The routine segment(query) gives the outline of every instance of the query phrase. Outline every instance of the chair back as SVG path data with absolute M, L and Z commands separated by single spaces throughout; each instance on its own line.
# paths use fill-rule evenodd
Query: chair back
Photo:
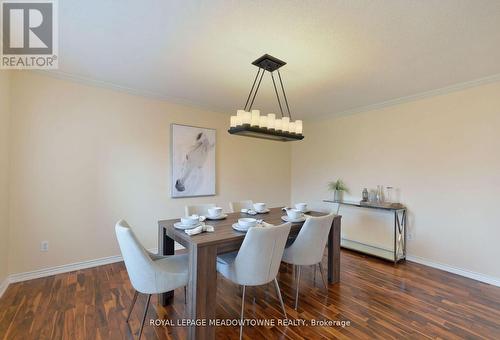
M 335 215 L 333 213 L 328 215 L 320 217 L 308 217 L 304 223 L 297 237 L 290 247 L 285 250 L 285 254 L 288 260 L 297 265 L 313 265 L 318 263 L 322 260 L 330 229 Z
M 253 201 L 251 200 L 244 200 L 242 201 L 234 202 L 230 202 L 229 204 L 231 212 L 240 212 L 242 208 L 243 209 L 253 209 Z
M 235 277 L 237 282 L 242 285 L 260 285 L 268 283 L 276 278 L 278 272 L 287 238 L 291 227 L 291 223 L 286 223 L 279 226 L 250 228 L 247 233 L 234 262 Z
M 208 209 L 216 207 L 216 204 L 210 203 L 211 204 L 207 204 L 191 205 L 185 206 L 185 215 L 188 216 L 195 214 L 200 215 L 207 216 L 208 214 Z
M 132 230 L 125 220 L 120 220 L 115 226 L 115 230 L 118 242 L 121 252 L 132 286 L 138 291 L 142 293 L 147 293 L 154 290 L 154 285 L 156 281 L 155 275 L 155 271 L 153 266 L 153 262 L 144 248 L 140 243 Z

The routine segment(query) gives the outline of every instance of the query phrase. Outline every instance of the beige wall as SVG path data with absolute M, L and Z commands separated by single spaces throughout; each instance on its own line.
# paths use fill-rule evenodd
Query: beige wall
M 9 195 L 9 182 L 8 178 L 9 168 L 9 149 L 10 127 L 10 84 L 11 76 L 10 72 L 4 71 L 0 71 L 0 285 L 8 275 L 8 249 L 9 227 L 8 211 Z
M 321 203 L 322 199 L 332 196 L 326 190 L 326 183 L 337 178 L 343 178 L 352 191 L 351 198 L 360 199 L 363 187 L 374 188 L 377 184 L 392 185 L 400 189 L 400 200 L 409 207 L 410 215 L 410 230 L 414 237 L 408 244 L 409 255 L 419 258 L 500 279 L 500 267 L 497 262 L 500 257 L 500 220 L 497 213 L 500 195 L 500 83 L 494 83 L 465 90 L 372 111 L 334 119 L 321 120 L 307 123 L 305 130 L 306 140 L 292 145 L 292 202 L 302 201 L 311 202 L 318 208 L 329 209 L 333 207 Z M 371 222 L 383 229 L 382 222 L 391 230 L 391 217 L 380 213 L 368 216 L 357 209 L 343 209 L 344 220 L 343 229 L 344 236 L 365 238 L 381 245 L 388 241 L 370 228 Z
M 138 236 L 147 248 L 157 247 L 157 220 L 177 217 L 183 214 L 184 205 L 199 202 L 215 202 L 227 209 L 230 200 L 250 199 L 268 202 L 272 206 L 287 204 L 290 196 L 290 146 L 286 144 L 233 136 L 227 133 L 228 115 L 216 113 L 52 78 L 42 75 L 23 72 L 13 76 L 12 98 L 13 112 L 12 137 L 10 272 L 16 273 L 119 254 L 114 234 L 114 222 L 123 217 L 136 228 Z M 217 129 L 217 196 L 186 199 L 170 199 L 170 157 L 170 125 L 173 122 Z M 39 252 L 41 240 L 49 240 L 49 252 Z

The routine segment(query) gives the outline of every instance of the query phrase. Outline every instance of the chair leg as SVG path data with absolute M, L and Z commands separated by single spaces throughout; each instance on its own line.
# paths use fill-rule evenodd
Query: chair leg
M 142 335 L 144 324 L 146 318 L 149 305 L 150 304 L 151 294 L 148 294 L 147 302 L 145 308 L 143 318 L 141 324 L 139 335 L 138 339 L 140 340 Z
M 323 283 L 326 290 L 328 291 L 327 281 L 326 281 L 323 268 L 321 261 L 319 264 L 318 262 L 318 264 L 320 271 Z
M 274 281 L 277 294 L 278 297 L 280 302 L 283 313 L 284 313 L 285 319 L 287 319 L 287 316 L 285 308 L 282 297 L 280 290 L 280 288 L 277 280 L 275 277 Z
M 127 324 L 128 323 L 133 309 L 137 299 L 138 295 L 138 291 L 135 291 L 131 305 L 129 310 L 128 315 L 126 319 Z
M 316 267 L 314 264 L 313 269 L 313 283 L 315 287 L 316 281 Z
M 301 266 L 297 265 L 296 267 L 297 277 L 296 295 L 295 304 L 295 309 L 296 311 L 298 307 L 299 291 L 299 286 L 300 280 Z
M 239 339 L 241 340 L 243 335 L 243 325 L 244 315 L 244 311 L 245 295 L 246 287 L 244 284 L 242 287 L 242 300 L 241 309 L 240 326 L 240 335 Z

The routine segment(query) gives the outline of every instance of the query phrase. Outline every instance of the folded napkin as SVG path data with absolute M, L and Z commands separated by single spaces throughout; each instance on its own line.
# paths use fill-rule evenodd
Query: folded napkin
M 206 219 L 206 217 L 202 215 L 192 214 L 194 215 L 189 216 L 196 219 L 197 219 L 201 222 L 205 221 Z
M 202 224 L 201 225 L 195 228 L 185 230 L 185 233 L 191 236 L 202 233 L 203 232 L 214 232 L 214 228 L 212 225 L 208 225 Z

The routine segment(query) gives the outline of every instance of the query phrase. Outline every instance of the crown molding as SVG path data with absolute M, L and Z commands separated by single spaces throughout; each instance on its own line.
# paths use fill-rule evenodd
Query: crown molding
M 455 92 L 500 81 L 500 74 L 493 75 L 465 82 L 459 83 L 436 89 L 415 94 L 401 97 L 382 102 L 354 108 L 336 113 L 318 115 L 311 120 L 322 120 L 334 118 L 338 118 L 350 115 L 372 111 L 416 101 L 423 99 L 437 96 Z
M 89 86 L 102 88 L 137 96 L 167 102 L 173 104 L 191 107 L 198 110 L 208 111 L 214 113 L 228 115 L 225 109 L 221 108 L 209 108 L 183 98 L 165 95 L 157 92 L 142 90 L 135 88 L 120 85 L 110 82 L 103 81 L 90 78 L 57 70 L 32 70 L 33 73 L 46 76 L 57 79 L 69 81 Z

